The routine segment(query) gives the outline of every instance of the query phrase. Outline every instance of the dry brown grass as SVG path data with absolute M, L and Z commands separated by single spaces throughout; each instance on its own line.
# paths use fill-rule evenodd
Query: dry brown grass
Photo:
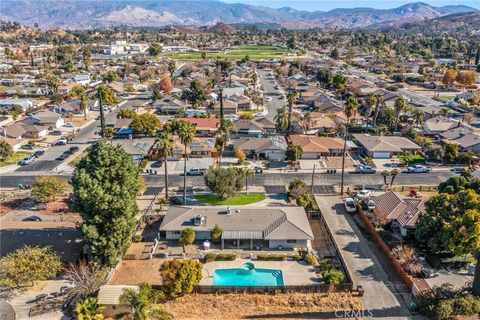
M 224 294 L 220 295 L 210 294 L 193 294 L 178 298 L 172 301 L 167 302 L 163 306 L 168 312 L 172 313 L 177 320 L 198 319 L 245 319 L 252 318 L 256 316 L 264 316 L 268 315 L 267 319 L 320 319 L 335 318 L 335 310 L 341 310 L 362 309 L 362 302 L 360 297 L 354 297 L 349 293 L 333 293 L 329 294 L 303 293 L 293 293 L 289 294 L 278 294 L 274 295 L 262 294 Z

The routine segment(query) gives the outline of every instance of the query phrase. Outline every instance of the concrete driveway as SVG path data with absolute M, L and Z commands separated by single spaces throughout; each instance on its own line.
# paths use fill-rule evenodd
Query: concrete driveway
M 329 195 L 317 195 L 315 197 L 324 218 L 345 261 L 347 268 L 352 276 L 354 283 L 363 285 L 365 292 L 363 299 L 364 301 L 364 308 L 371 311 L 373 318 L 384 319 L 413 319 L 403 298 L 408 298 L 409 295 L 398 280 L 392 280 L 384 269 L 376 252 L 369 242 L 362 234 L 353 220 L 351 216 L 345 213 L 342 201 L 339 196 Z

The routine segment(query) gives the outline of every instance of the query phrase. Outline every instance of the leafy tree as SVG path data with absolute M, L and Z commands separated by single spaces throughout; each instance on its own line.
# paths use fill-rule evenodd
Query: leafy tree
M 338 49 L 338 48 L 335 47 L 332 51 L 330 55 L 330 57 L 336 60 L 339 59 L 340 55 L 340 53 Z
M 288 106 L 285 106 L 277 110 L 277 114 L 274 119 L 276 124 L 276 127 L 281 131 L 285 131 L 290 127 L 290 123 L 289 110 Z
M 190 84 L 189 88 L 188 88 L 183 91 L 182 98 L 183 98 L 189 101 L 192 105 L 197 106 L 201 105 L 204 101 L 206 101 L 207 96 L 205 91 L 198 80 L 193 80 Z
M 457 162 L 456 161 L 458 156 L 458 146 L 450 143 L 445 143 L 444 148 L 444 153 L 443 158 L 444 162 L 448 164 Z
M 12 289 L 28 286 L 33 286 L 36 282 L 54 278 L 62 269 L 62 263 L 59 256 L 49 247 L 37 247 L 25 246 L 8 254 L 0 259 L 0 286 Z
M 166 290 L 166 294 L 171 297 L 175 297 L 181 294 L 191 293 L 195 286 L 199 284 L 202 278 L 202 265 L 199 261 L 193 260 L 181 260 L 176 259 L 172 260 L 168 260 L 163 262 L 160 268 L 161 277 Z
M 475 83 L 477 78 L 477 74 L 476 71 L 469 70 L 467 71 L 459 72 L 457 75 L 456 80 L 457 82 L 466 88 L 467 87 L 474 84 Z
M 104 318 L 102 313 L 105 307 L 99 305 L 96 298 L 90 297 L 76 303 L 75 312 L 77 320 L 103 320 Z
M 243 164 L 244 163 L 246 159 L 246 155 L 244 151 L 241 149 L 237 147 L 234 151 L 234 157 L 238 159 L 238 162 L 239 164 Z
M 174 141 L 171 133 L 165 130 L 160 133 L 158 140 L 158 149 L 159 155 L 164 161 L 164 166 L 165 174 L 164 172 L 165 186 L 165 199 L 167 200 L 169 199 L 168 188 L 168 168 L 167 170 L 168 164 L 168 157 L 172 156 L 173 154 Z
M 238 190 L 237 181 L 241 176 L 239 172 L 240 171 L 233 167 L 223 168 L 219 167 L 217 168 L 212 168 L 207 171 L 204 176 L 204 180 L 207 187 L 213 192 L 221 199 L 225 199 L 233 195 Z
M 176 62 L 173 60 L 168 63 L 168 70 L 170 74 L 170 77 L 173 78 L 173 74 L 176 70 L 177 66 L 176 67 Z
M 149 55 L 153 56 L 157 56 L 161 53 L 163 49 L 161 45 L 158 43 L 152 43 L 149 48 L 148 51 Z
M 472 254 L 477 260 L 477 264 L 473 284 L 473 294 L 480 297 L 480 200 L 480 196 L 473 190 L 462 190 L 455 194 L 442 193 L 429 199 L 426 203 L 426 211 L 419 216 L 416 229 L 415 235 L 419 243 L 426 245 L 431 252 L 436 253 L 447 251 L 459 255 Z
M 343 282 L 345 277 L 343 273 L 341 271 L 334 269 L 330 269 L 330 270 L 323 272 L 322 275 L 323 278 L 328 284 L 337 285 Z
M 148 113 L 143 113 L 133 118 L 132 122 L 131 122 L 130 126 L 136 133 L 140 133 L 146 136 L 150 135 L 151 136 L 155 135 L 156 131 L 160 128 L 161 124 L 160 120 L 158 119 L 156 115 Z
M 467 188 L 468 188 L 469 181 L 465 178 L 461 176 L 453 176 L 455 177 L 451 177 L 446 181 L 439 184 L 438 189 L 439 193 L 446 193 L 453 194 L 466 189 Z
M 289 144 L 286 151 L 286 156 L 287 160 L 292 161 L 297 161 L 302 158 L 303 152 L 303 151 L 300 145 Z
M 188 227 L 184 229 L 183 229 L 180 236 L 179 241 L 179 242 L 183 247 L 185 253 L 185 246 L 193 244 L 193 243 L 195 240 L 196 235 L 194 230 L 192 228 L 188 228 Z
M 171 94 L 171 93 L 174 88 L 170 76 L 167 75 L 169 74 L 165 74 L 161 79 L 159 83 L 160 89 L 167 94 Z
M 95 98 L 99 99 L 99 93 L 101 93 L 102 97 L 103 104 L 106 105 L 113 105 L 111 106 L 117 105 L 120 101 L 116 95 L 113 90 L 106 86 L 101 86 L 98 91 Z
M 133 289 L 124 289 L 119 299 L 120 305 L 127 305 L 131 307 L 133 311 L 133 320 L 151 320 L 151 313 L 153 310 L 152 305 L 159 303 L 162 298 L 163 300 L 163 294 L 157 291 L 152 288 L 151 284 L 144 283 L 139 286 L 138 291 Z
M 186 167 L 187 157 L 187 150 L 188 146 L 192 143 L 195 137 L 196 133 L 196 131 L 195 127 L 191 124 L 186 122 L 181 122 L 178 129 L 178 135 L 180 139 L 180 140 L 184 146 L 184 179 L 183 194 L 183 203 L 186 204 L 186 175 L 187 171 Z
M 457 75 L 457 71 L 454 69 L 447 69 L 444 74 L 442 79 L 442 83 L 449 88 L 455 82 Z
M 80 85 L 78 85 L 73 87 L 71 92 L 70 95 L 73 98 L 78 98 L 84 95 L 86 95 L 86 92 L 85 88 Z
M 343 91 L 347 82 L 348 79 L 346 77 L 343 73 L 339 72 L 336 72 L 332 80 L 332 85 L 333 83 L 334 88 L 340 91 Z
M 35 181 L 32 187 L 31 193 L 32 197 L 42 202 L 49 202 L 55 200 L 55 197 L 61 195 L 70 188 L 69 184 L 64 180 L 60 178 L 53 176 L 39 176 Z
M 14 151 L 11 145 L 9 144 L 4 140 L 0 140 L 0 162 L 2 162 L 6 161 L 8 157 L 12 156 L 14 153 Z
M 108 82 L 109 83 L 114 82 L 112 81 L 117 81 L 119 78 L 118 73 L 114 71 L 109 71 L 103 75 L 104 80 Z
M 317 72 L 316 77 L 317 81 L 319 81 L 323 86 L 324 87 L 329 87 L 332 85 L 333 79 L 333 73 L 327 68 L 322 68 Z
M 120 109 L 117 114 L 117 118 L 122 119 L 134 119 L 137 115 L 137 114 L 134 110 L 130 109 Z
M 398 130 L 399 118 L 401 112 L 405 112 L 411 108 L 404 98 L 402 97 L 398 97 L 400 98 L 397 98 L 394 104 L 395 116 L 395 131 L 397 131 Z
M 220 242 L 223 230 L 221 228 L 218 224 L 215 224 L 214 228 L 212 229 L 210 233 L 212 242 L 217 243 L 219 243 Z
M 84 238 L 89 245 L 93 260 L 108 266 L 115 265 L 119 258 L 127 249 L 136 224 L 135 217 L 138 211 L 136 197 L 140 187 L 137 165 L 121 146 L 116 146 L 101 140 L 98 143 L 89 148 L 87 153 L 77 165 L 72 180 L 73 187 L 72 204 L 72 209 L 81 213 L 84 222 L 81 227 Z

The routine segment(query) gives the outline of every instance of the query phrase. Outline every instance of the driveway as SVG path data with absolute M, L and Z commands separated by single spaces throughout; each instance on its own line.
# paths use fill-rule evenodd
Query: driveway
M 405 302 L 402 298 L 403 294 L 407 299 L 409 295 L 404 288 L 401 293 L 396 289 L 402 287 L 398 280 L 391 280 L 384 269 L 374 249 L 358 228 L 350 215 L 346 214 L 340 197 L 331 195 L 317 195 L 315 197 L 327 225 L 330 230 L 355 284 L 361 283 L 365 290 L 364 299 L 364 308 L 372 312 L 373 318 L 384 319 L 413 319 Z

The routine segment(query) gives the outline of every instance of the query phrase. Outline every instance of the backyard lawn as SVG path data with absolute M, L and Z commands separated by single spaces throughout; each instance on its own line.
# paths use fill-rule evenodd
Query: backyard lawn
M 250 59 L 254 60 L 280 58 L 288 54 L 288 50 L 280 47 L 274 46 L 245 46 L 236 48 L 228 49 L 223 51 L 213 52 L 210 51 L 205 53 L 208 58 L 230 58 L 239 60 L 243 58 L 248 55 Z M 161 57 L 168 57 L 179 60 L 196 60 L 201 59 L 202 53 L 201 51 L 197 52 L 193 52 L 167 53 L 161 54 Z
M 23 159 L 27 156 L 31 154 L 32 153 L 21 151 L 15 153 L 14 154 L 6 159 L 6 161 L 4 161 L 0 162 L 0 167 L 15 164 L 19 161 Z
M 202 203 L 212 205 L 245 205 L 255 203 L 263 200 L 266 198 L 265 194 L 260 194 L 254 193 L 256 194 L 238 194 L 224 200 L 220 199 L 215 195 L 211 194 L 203 195 L 195 195 L 196 200 Z

